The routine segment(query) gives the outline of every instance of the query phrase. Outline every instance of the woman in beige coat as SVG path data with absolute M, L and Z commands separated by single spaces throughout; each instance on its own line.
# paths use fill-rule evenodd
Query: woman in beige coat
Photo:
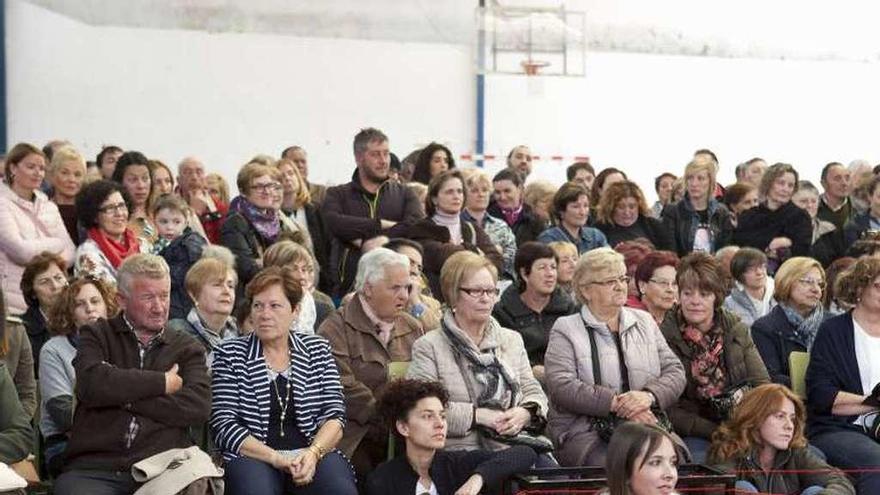
M 593 418 L 609 417 L 612 413 L 621 418 L 647 424 L 657 424 L 656 414 L 675 403 L 685 387 L 685 374 L 682 364 L 668 346 L 652 316 L 647 312 L 625 307 L 628 280 L 623 256 L 609 248 L 598 248 L 583 255 L 577 265 L 573 281 L 577 297 L 582 306 L 577 314 L 558 319 L 550 333 L 545 359 L 546 384 L 553 406 L 550 412 L 549 431 L 557 447 L 557 457 L 563 466 L 604 465 L 608 445 L 593 428 Z
M 502 327 L 490 316 L 497 297 L 497 270 L 489 260 L 472 252 L 466 251 L 454 254 L 445 262 L 440 275 L 441 289 L 450 309 L 445 311 L 440 328 L 430 332 L 414 343 L 408 377 L 442 382 L 449 392 L 447 448 L 463 450 L 482 449 L 499 450 L 517 443 L 517 437 L 539 435 L 546 423 L 547 399 L 532 371 L 521 336 L 516 332 Z

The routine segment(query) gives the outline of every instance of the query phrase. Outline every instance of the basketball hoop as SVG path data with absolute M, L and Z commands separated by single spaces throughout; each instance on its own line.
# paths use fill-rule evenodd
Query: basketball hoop
M 525 60 L 521 62 L 524 73 L 528 76 L 534 76 L 538 75 L 540 70 L 550 65 L 550 63 L 546 61 Z

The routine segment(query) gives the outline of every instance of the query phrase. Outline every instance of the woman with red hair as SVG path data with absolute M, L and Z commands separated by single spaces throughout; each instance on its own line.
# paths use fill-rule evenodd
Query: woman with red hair
M 833 495 L 855 494 L 853 486 L 843 474 L 832 468 L 808 449 L 804 431 L 806 413 L 804 405 L 798 397 L 785 386 L 778 384 L 764 384 L 748 392 L 735 410 L 731 419 L 720 426 L 713 435 L 713 441 L 709 456 L 709 461 L 737 474 L 739 478 L 736 484 L 737 492 L 759 492 L 810 495 L 816 494 Z

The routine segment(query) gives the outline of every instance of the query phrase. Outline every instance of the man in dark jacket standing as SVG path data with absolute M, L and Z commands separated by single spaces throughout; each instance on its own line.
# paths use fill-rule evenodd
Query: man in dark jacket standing
M 169 267 L 160 256 L 139 254 L 127 258 L 120 266 L 118 274 L 118 297 L 121 314 L 109 320 L 102 319 L 80 329 L 75 360 L 77 405 L 66 455 L 65 471 L 55 482 L 55 493 L 59 495 L 92 493 L 109 494 L 130 494 L 139 487 L 131 475 L 132 464 L 164 451 L 193 445 L 187 429 L 201 426 L 208 420 L 211 406 L 211 391 L 202 348 L 192 337 L 165 327 L 168 319 L 170 292 Z
M 392 237 L 407 237 L 408 227 L 424 216 L 423 208 L 414 192 L 405 186 L 389 179 L 390 167 L 390 156 L 388 138 L 382 131 L 374 128 L 361 129 L 354 139 L 354 154 L 357 167 L 351 182 L 328 189 L 322 208 L 327 228 L 332 238 L 331 259 L 330 265 L 334 282 L 334 296 L 340 298 L 350 290 L 361 254 L 384 244 Z

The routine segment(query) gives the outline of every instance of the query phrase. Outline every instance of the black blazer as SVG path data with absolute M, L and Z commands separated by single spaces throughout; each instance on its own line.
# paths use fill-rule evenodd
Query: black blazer
M 500 493 L 502 482 L 509 476 L 529 469 L 536 462 L 537 454 L 531 449 L 524 446 L 516 446 L 495 452 L 485 450 L 463 451 L 437 451 L 433 458 L 429 473 L 439 495 L 451 495 L 474 474 L 480 474 L 484 482 L 484 487 L 481 493 Z M 389 495 L 414 494 L 419 475 L 412 468 L 404 455 L 382 464 L 368 476 L 366 486 L 366 495 Z

